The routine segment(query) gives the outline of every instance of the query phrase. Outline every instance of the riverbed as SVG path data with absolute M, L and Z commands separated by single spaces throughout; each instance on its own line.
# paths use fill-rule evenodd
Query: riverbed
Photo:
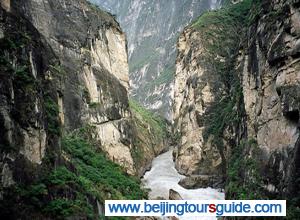
M 172 156 L 173 148 L 167 152 L 160 155 L 154 159 L 152 163 L 152 167 L 150 171 L 146 172 L 142 180 L 145 187 L 150 189 L 149 195 L 149 199 L 155 199 L 160 198 L 165 199 L 169 199 L 169 190 L 172 189 L 179 193 L 179 194 L 183 200 L 223 200 L 225 196 L 220 190 L 210 188 L 190 189 L 185 189 L 177 183 L 186 176 L 179 174 L 175 168 L 175 164 Z M 212 220 L 217 218 L 209 217 L 181 217 L 180 220 Z

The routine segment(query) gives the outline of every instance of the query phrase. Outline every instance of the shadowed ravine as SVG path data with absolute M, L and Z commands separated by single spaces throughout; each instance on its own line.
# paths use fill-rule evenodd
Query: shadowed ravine
M 155 199 L 160 198 L 169 199 L 169 190 L 172 189 L 179 193 L 181 197 L 185 200 L 213 200 L 224 199 L 225 195 L 217 190 L 212 188 L 190 189 L 185 189 L 177 183 L 182 179 L 186 177 L 179 174 L 175 168 L 175 165 L 173 161 L 172 156 L 173 149 L 170 149 L 169 151 L 155 158 L 153 161 L 151 170 L 145 174 L 142 180 L 146 188 L 148 188 L 151 190 L 149 194 L 149 199 Z M 210 219 L 216 219 L 212 217 L 195 217 L 197 218 L 189 217 L 182 218 L 179 219 L 186 219 L 191 220 L 195 219 L 199 220 Z

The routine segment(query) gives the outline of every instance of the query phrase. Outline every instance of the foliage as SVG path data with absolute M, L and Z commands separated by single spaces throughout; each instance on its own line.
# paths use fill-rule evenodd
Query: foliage
M 146 193 L 140 187 L 140 180 L 125 173 L 120 166 L 106 158 L 104 153 L 86 139 L 88 136 L 87 132 L 91 131 L 92 127 L 83 128 L 72 134 L 65 136 L 62 141 L 62 147 L 64 158 L 68 158 L 64 163 L 49 172 L 45 172 L 43 176 L 37 181 L 29 185 L 19 185 L 17 189 L 17 193 L 28 207 L 23 209 L 31 210 L 40 210 L 43 215 L 54 217 L 57 219 L 65 219 L 75 215 L 90 219 L 96 219 L 95 211 L 92 205 L 97 200 L 103 203 L 107 199 L 142 199 L 146 197 Z
M 264 195 L 262 185 L 263 185 L 261 176 L 259 172 L 259 165 L 260 163 L 257 158 L 258 158 L 260 152 L 258 147 L 256 141 L 252 140 L 247 141 L 242 143 L 238 146 L 233 149 L 233 153 L 229 159 L 227 175 L 228 176 L 226 189 L 227 197 L 231 199 L 263 199 Z
M 214 26 L 222 26 L 228 28 L 232 28 L 238 30 L 239 27 L 240 29 L 241 24 L 246 22 L 249 15 L 250 10 L 253 4 L 253 0 L 245 0 L 241 2 L 236 4 L 229 5 L 226 7 L 222 8 L 219 10 L 208 11 L 198 18 L 192 25 L 192 27 L 199 29 L 206 28 L 210 29 Z M 232 27 L 233 24 L 237 24 L 239 26 Z M 233 34 L 231 33 L 226 33 L 229 34 Z
M 287 220 L 291 220 L 298 219 L 300 215 L 300 196 L 298 191 L 297 194 L 298 195 L 293 195 L 293 198 L 289 200 L 287 200 L 287 214 L 286 218 Z M 296 184 L 300 184 L 300 178 L 298 178 L 298 180 Z M 280 199 L 282 199 L 281 197 Z
M 225 129 L 229 126 L 233 126 L 239 124 L 243 114 L 242 108 L 243 102 L 243 95 L 241 86 L 237 82 L 235 86 L 234 84 L 231 92 L 232 94 L 230 97 L 229 95 L 224 97 L 220 100 L 212 105 L 210 109 L 209 108 L 210 113 L 204 116 L 204 119 L 206 127 L 204 131 L 204 139 L 207 140 L 211 134 L 214 137 L 213 142 L 218 148 L 221 151 L 223 151 L 223 133 Z
M 100 103 L 96 102 L 90 102 L 89 104 L 89 108 L 96 108 L 100 106 Z
M 156 138 L 163 139 L 166 137 L 167 133 L 167 125 L 166 120 L 152 112 L 146 109 L 139 104 L 135 101 L 134 100 L 130 100 L 129 102 L 131 110 L 136 114 L 139 116 L 140 120 L 141 120 L 148 124 L 152 130 L 152 132 Z
M 87 88 L 84 87 L 82 90 L 83 94 L 83 98 L 85 99 L 87 104 L 90 105 L 90 104 L 95 105 L 91 103 L 91 97 L 89 92 Z
M 47 117 L 48 131 L 50 133 L 58 135 L 60 134 L 60 125 L 58 117 L 59 113 L 59 108 L 57 103 L 49 96 L 45 97 L 45 108 Z
M 64 77 L 66 74 L 65 68 L 61 65 L 60 64 L 57 64 L 53 65 L 49 65 L 51 71 L 55 74 L 60 77 Z
M 248 47 L 245 45 L 246 37 L 246 29 L 253 20 L 250 12 L 255 5 L 252 0 L 246 0 L 236 4 L 229 4 L 220 10 L 207 12 L 196 21 L 191 27 L 201 34 L 202 43 L 205 51 L 203 61 L 207 65 L 208 71 L 216 73 L 219 79 L 219 91 L 213 104 L 208 108 L 203 120 L 205 127 L 204 134 L 204 138 L 207 142 L 210 136 L 212 136 L 212 143 L 218 147 L 220 153 L 224 155 L 224 131 L 229 128 L 233 130 L 242 123 L 242 119 L 244 115 L 244 108 L 242 87 L 239 77 L 239 72 L 236 68 L 240 49 Z M 231 144 L 232 154 L 228 159 L 226 193 L 227 198 L 234 199 L 262 199 L 264 196 L 262 185 L 262 180 L 259 174 L 259 163 L 258 159 L 259 149 L 254 140 L 251 140 L 240 143 Z
M 14 73 L 17 80 L 21 80 L 24 84 L 28 84 L 33 82 L 32 76 L 30 74 L 29 66 L 27 65 L 23 65 L 21 66 L 17 66 L 12 69 L 14 69 Z
M 144 90 L 154 90 L 155 88 L 155 86 L 159 86 L 163 84 L 167 84 L 171 82 L 174 77 L 175 69 L 171 67 L 167 68 L 162 72 L 161 73 L 157 78 L 151 81 L 145 85 Z
M 251 10 L 251 12 L 248 18 L 248 25 L 250 25 L 257 21 L 259 18 L 261 14 L 263 6 L 262 5 L 262 4 L 261 0 L 253 0 L 253 4 Z
M 79 214 L 83 211 L 92 219 L 93 216 L 91 207 L 84 207 L 88 209 L 83 209 L 83 205 L 86 206 L 87 204 L 80 200 L 75 200 L 75 201 L 62 198 L 61 198 L 50 201 L 49 203 L 44 210 L 44 212 L 48 213 L 49 215 L 58 217 L 58 218 L 62 217 L 63 218 L 74 215 L 75 214 Z M 89 213 L 86 212 L 88 210 Z
M 157 55 L 156 52 L 148 49 L 145 50 L 145 55 L 142 57 L 137 57 L 134 61 L 129 67 L 129 72 L 132 73 L 133 73 L 138 70 L 145 66 L 145 65 L 150 63 L 154 60 L 157 59 Z M 147 48 L 147 46 L 144 47 Z
M 144 192 L 140 188 L 139 181 L 135 178 L 128 175 L 123 171 L 121 167 L 107 159 L 101 152 L 87 142 L 81 138 L 76 136 L 68 136 L 63 141 L 64 150 L 71 155 L 73 159 L 72 163 L 74 164 L 78 172 L 81 177 L 81 183 L 88 184 L 83 187 L 86 189 L 90 188 L 89 183 L 93 183 L 94 187 L 93 191 L 102 192 L 98 195 L 101 202 L 105 199 L 141 199 L 145 196 Z
M 287 200 L 287 215 L 285 219 L 290 220 L 298 219 L 300 215 L 300 189 L 299 191 L 300 183 L 300 170 L 298 166 L 298 169 L 296 168 L 293 173 L 292 179 L 290 180 L 293 184 L 294 185 L 294 189 L 289 193 Z M 277 199 L 281 199 L 283 198 L 279 198 Z
M 151 150 L 152 149 L 155 151 L 160 145 L 164 144 L 166 139 L 168 139 L 167 121 L 158 115 L 146 109 L 133 100 L 129 100 L 130 109 L 131 109 L 135 126 L 137 130 L 136 134 L 137 134 L 133 141 L 133 145 L 131 149 L 131 153 L 136 166 L 138 171 L 140 169 L 140 165 L 144 163 L 145 154 L 144 150 L 147 148 Z
M 12 34 L 8 34 L 2 39 L 0 41 L 1 52 L 0 53 L 0 63 L 1 67 L 5 72 L 9 72 L 18 82 L 21 86 L 26 87 L 34 82 L 33 76 L 30 72 L 30 66 L 29 61 L 26 56 L 22 55 L 23 48 L 27 46 L 31 43 L 31 38 L 26 32 L 24 33 L 19 32 Z
M 175 131 L 173 135 L 172 135 L 170 139 L 171 139 L 170 142 L 171 140 L 171 145 L 175 145 L 174 146 L 178 145 L 178 144 L 182 137 L 182 135 L 180 131 Z
M 241 47 L 245 38 L 243 29 L 246 25 L 250 9 L 252 4 L 252 0 L 247 0 L 240 3 L 228 6 L 216 11 L 211 11 L 204 14 L 196 21 L 192 24 L 192 28 L 198 31 L 201 35 L 202 43 L 205 50 L 203 62 L 211 65 L 207 67 L 210 72 L 215 72 L 221 81 L 217 82 L 222 84 L 219 86 L 223 91 L 218 94 L 215 101 L 209 109 L 208 108 L 204 118 L 205 131 L 204 129 L 204 137 L 207 141 L 209 137 L 212 134 L 214 143 L 222 152 L 223 148 L 223 132 L 227 127 L 238 124 L 243 113 L 243 96 L 238 74 L 236 70 L 236 62 L 239 50 Z

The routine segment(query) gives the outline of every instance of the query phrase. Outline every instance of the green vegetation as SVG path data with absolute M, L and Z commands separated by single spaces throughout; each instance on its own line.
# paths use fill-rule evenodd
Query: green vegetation
M 292 194 L 293 198 L 287 200 L 287 215 L 286 219 L 289 220 L 294 220 L 299 218 L 300 214 L 300 194 L 298 190 L 293 196 Z M 299 187 L 300 183 L 300 179 L 299 176 L 297 180 L 296 178 L 295 185 L 299 184 L 298 185 Z M 277 199 L 281 199 L 283 198 L 279 198 Z
M 243 200 L 246 199 L 264 199 L 264 190 L 262 187 L 263 184 L 261 176 L 259 172 L 259 167 L 260 161 L 257 159 L 260 155 L 260 151 L 255 140 L 249 140 L 243 142 L 238 146 L 234 148 L 228 164 L 227 179 L 228 183 L 226 187 L 226 196 L 231 199 Z
M 85 87 L 82 89 L 83 97 L 86 101 L 86 102 L 89 106 L 90 104 L 95 105 L 91 103 L 91 97 L 89 92 L 87 88 Z
M 154 51 L 148 51 L 150 52 L 146 52 L 146 53 L 143 57 L 139 57 L 135 59 L 134 63 L 131 63 L 129 67 L 129 72 L 131 73 L 135 72 L 135 71 L 140 69 L 146 65 L 148 63 L 150 63 L 157 58 L 157 54 L 156 53 L 158 52 Z
M 33 82 L 33 79 L 30 73 L 29 65 L 24 65 L 20 66 L 17 66 L 13 68 L 14 70 L 14 74 L 16 78 L 16 79 L 21 81 L 25 84 L 29 84 Z
M 163 84 L 167 84 L 171 82 L 173 80 L 175 72 L 174 67 L 171 67 L 164 69 L 164 71 L 155 79 L 151 81 L 145 85 L 144 90 L 153 91 L 154 91 L 155 87 Z
M 163 84 L 170 83 L 174 77 L 175 71 L 174 67 L 171 67 L 164 69 L 164 71 L 160 74 L 158 78 L 153 81 L 154 86 L 155 85 L 159 85 Z
M 242 123 L 242 119 L 245 114 L 242 88 L 239 77 L 239 69 L 236 69 L 239 52 L 241 48 L 248 48 L 245 44 L 247 27 L 255 18 L 251 16 L 250 10 L 260 10 L 257 8 L 253 9 L 256 4 L 251 0 L 246 0 L 237 4 L 229 4 L 220 10 L 207 12 L 190 26 L 201 34 L 201 42 L 205 51 L 203 61 L 209 72 L 217 73 L 219 79 L 218 84 L 219 93 L 217 95 L 215 101 L 207 111 L 203 120 L 205 128 L 204 133 L 204 137 L 206 141 L 212 136 L 212 142 L 219 150 L 220 154 L 224 157 L 224 131 L 229 128 L 233 130 Z M 243 141 L 235 146 L 231 145 L 232 151 L 227 163 L 227 174 L 226 197 L 232 199 L 263 199 L 264 195 L 263 183 L 259 171 L 259 149 L 253 140 Z
M 257 21 L 261 14 L 262 10 L 262 4 L 261 0 L 253 0 L 252 9 L 251 7 L 251 12 L 248 18 L 248 24 L 250 25 Z
M 43 215 L 54 217 L 57 219 L 64 219 L 75 215 L 90 219 L 100 218 L 97 214 L 92 204 L 96 204 L 97 200 L 102 203 L 107 199 L 142 199 L 146 197 L 146 193 L 140 187 L 140 183 L 139 179 L 128 175 L 124 172 L 120 166 L 107 159 L 105 155 L 95 144 L 96 142 L 89 138 L 94 127 L 88 126 L 71 134 L 64 137 L 62 141 L 62 147 L 63 157 L 65 162 L 55 168 L 51 171 L 47 172 L 37 181 L 30 185 L 19 185 L 16 192 L 27 205 L 24 209 L 28 211 L 33 210 L 40 210 Z
M 83 190 L 82 185 L 78 176 L 70 171 L 64 166 L 58 167 L 47 175 L 46 175 L 39 181 L 28 186 L 22 185 L 18 186 L 17 191 L 23 201 L 26 201 L 26 210 L 39 210 L 45 215 L 55 217 L 59 219 L 63 219 L 76 214 L 81 216 L 82 214 L 88 216 L 91 220 L 93 216 L 93 210 L 91 206 L 88 201 L 88 198 Z
M 203 62 L 211 65 L 207 67 L 210 72 L 216 73 L 220 80 L 219 83 L 223 91 L 219 94 L 211 108 L 207 109 L 208 115 L 204 118 L 204 122 L 206 129 L 204 132 L 204 137 L 207 141 L 210 135 L 214 137 L 213 142 L 222 153 L 223 149 L 223 132 L 225 128 L 239 123 L 243 113 L 243 100 L 242 89 L 236 69 L 236 62 L 239 50 L 242 46 L 245 38 L 245 28 L 252 4 L 252 0 L 247 0 L 240 3 L 228 6 L 219 10 L 207 12 L 191 25 L 191 26 L 201 34 L 202 43 L 206 51 L 203 60 Z
M 31 37 L 26 33 L 27 32 L 23 33 L 19 33 L 9 34 L 2 39 L 0 41 L 1 52 L 0 53 L 0 60 L 1 70 L 5 72 L 10 73 L 16 80 L 20 86 L 24 87 L 25 91 L 28 91 L 27 87 L 30 88 L 34 81 L 33 77 L 30 70 L 30 65 L 29 61 L 26 56 L 21 56 L 23 48 L 27 46 L 31 43 Z
M 59 135 L 60 133 L 60 124 L 58 116 L 59 114 L 59 108 L 57 103 L 49 96 L 45 98 L 45 106 L 46 114 L 47 118 L 48 130 L 49 133 Z
M 129 102 L 131 110 L 136 114 L 138 115 L 140 119 L 149 125 L 150 125 L 150 129 L 152 129 L 152 133 L 155 137 L 159 139 L 163 139 L 166 137 L 167 133 L 167 125 L 166 120 L 152 112 L 146 109 L 139 104 L 135 101 L 134 100 L 130 100 Z
M 181 132 L 177 131 L 175 131 L 173 135 L 172 135 L 170 139 L 171 143 L 171 145 L 175 145 L 174 146 L 178 145 L 178 144 L 180 141 L 182 137 L 182 136 Z
M 100 106 L 100 103 L 96 102 L 90 102 L 89 105 L 90 108 L 96 108 Z
M 159 58 L 159 52 L 154 49 L 153 44 L 155 44 L 156 43 L 150 40 L 145 40 L 143 41 L 142 41 L 138 48 L 135 48 L 139 51 L 142 52 L 142 56 L 138 55 L 139 53 L 138 54 L 134 53 L 129 66 L 130 70 L 129 68 L 130 73 L 132 73 L 140 69 L 148 63 L 150 66 L 151 69 L 151 63 Z
M 261 31 L 263 36 L 270 30 L 274 30 L 274 24 L 280 19 L 282 22 L 289 13 L 289 7 L 275 7 L 269 13 L 263 9 L 268 2 L 256 0 L 244 0 L 243 2 L 232 5 L 227 0 L 227 6 L 217 11 L 211 11 L 206 13 L 193 23 L 191 27 L 201 35 L 201 45 L 205 49 L 204 57 L 201 57 L 208 73 L 216 73 L 218 74 L 221 91 L 217 95 L 215 102 L 207 111 L 206 116 L 203 120 L 205 126 L 204 137 L 207 141 L 210 136 L 212 136 L 213 143 L 217 146 L 221 154 L 225 151 L 227 153 L 223 148 L 224 140 L 230 143 L 230 155 L 226 158 L 227 162 L 227 181 L 225 189 L 227 199 L 269 199 L 274 197 L 276 193 L 267 192 L 266 187 L 267 183 L 263 181 L 267 179 L 262 176 L 263 171 L 260 169 L 266 165 L 262 165 L 262 153 L 255 140 L 238 141 L 233 139 L 228 141 L 224 135 L 224 131 L 233 132 L 233 137 L 237 137 L 236 131 L 240 130 L 239 126 L 244 123 L 242 120 L 245 115 L 244 109 L 242 88 L 239 77 L 240 72 L 237 61 L 241 49 L 247 53 L 248 45 L 246 34 L 249 26 L 255 24 L 259 18 L 263 20 L 264 27 Z M 294 194 L 287 196 L 293 199 L 287 198 L 287 219 L 295 219 L 299 218 L 300 212 L 300 199 L 298 187 L 296 187 Z M 300 184 L 300 179 L 296 180 L 289 180 L 296 186 Z M 281 195 L 277 195 L 279 199 L 283 199 Z M 279 185 L 279 187 L 286 187 L 286 185 Z M 262 46 L 264 50 L 265 45 Z M 296 174 L 293 176 L 300 176 Z
M 85 189 L 93 192 L 97 192 L 98 197 L 100 201 L 104 201 L 106 199 L 141 199 L 145 196 L 144 192 L 140 188 L 140 184 L 138 179 L 130 176 L 125 173 L 120 166 L 112 162 L 108 159 L 105 156 L 96 146 L 93 146 L 80 137 L 80 135 L 72 135 L 64 138 L 63 143 L 63 148 L 73 159 L 72 163 L 74 164 L 78 173 L 81 177 L 81 182 L 83 183 Z
M 209 108 L 210 113 L 205 116 L 204 119 L 206 125 L 206 129 L 204 131 L 204 136 L 205 140 L 209 140 L 208 139 L 211 134 L 214 137 L 213 142 L 218 148 L 221 151 L 223 151 L 223 133 L 225 129 L 229 126 L 233 126 L 239 124 L 241 120 L 243 113 L 243 96 L 242 89 L 238 83 L 235 85 L 233 85 L 232 96 L 226 96 L 219 101 L 218 103 L 214 103 L 210 109 Z
M 133 118 L 137 131 L 137 137 L 134 138 L 134 142 L 131 153 L 138 171 L 140 167 L 143 163 L 145 158 L 144 151 L 147 147 L 153 150 L 159 148 L 160 145 L 164 144 L 164 142 L 167 138 L 168 133 L 167 130 L 167 124 L 166 120 L 159 116 L 151 112 L 140 105 L 134 100 L 130 100 L 129 102 L 131 110 L 133 114 Z
M 49 65 L 49 67 L 52 73 L 53 73 L 57 76 L 60 77 L 64 77 L 66 74 L 65 68 L 61 65 L 60 64 L 57 64 L 53 65 Z

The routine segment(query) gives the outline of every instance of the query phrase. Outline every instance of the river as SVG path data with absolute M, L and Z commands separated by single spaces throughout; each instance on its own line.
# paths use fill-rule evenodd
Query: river
M 179 174 L 175 168 L 175 164 L 173 161 L 172 154 L 173 148 L 167 152 L 160 155 L 154 159 L 152 163 L 152 167 L 150 171 L 146 172 L 142 180 L 145 187 L 151 190 L 149 194 L 149 199 L 155 199 L 160 198 L 169 199 L 169 190 L 172 189 L 179 193 L 183 200 L 221 200 L 225 197 L 224 193 L 218 191 L 218 190 L 210 188 L 190 189 L 186 189 L 180 186 L 178 182 L 186 176 Z M 180 220 L 212 220 L 217 218 L 211 217 L 181 217 Z

